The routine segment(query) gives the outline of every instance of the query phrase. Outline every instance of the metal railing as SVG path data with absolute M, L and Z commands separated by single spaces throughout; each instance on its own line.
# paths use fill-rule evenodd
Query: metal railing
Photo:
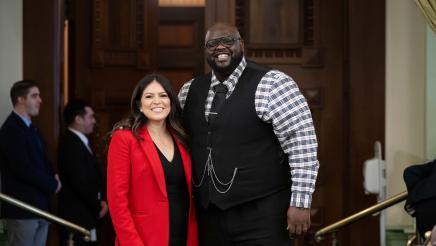
M 361 211 L 354 214 L 339 221 L 325 227 L 321 229 L 315 233 L 315 240 L 318 242 L 322 241 L 326 234 L 332 234 L 333 238 L 333 245 L 336 245 L 337 241 L 336 240 L 336 232 L 341 228 L 357 221 L 363 218 L 377 213 L 384 209 L 394 205 L 406 199 L 408 194 L 406 190 L 377 204 Z
M 44 211 L 34 207 L 16 199 L 6 195 L 2 193 L 0 193 L 0 200 L 11 204 L 15 206 L 23 209 L 32 213 L 40 216 L 50 221 L 58 224 L 65 227 L 69 228 L 69 229 L 80 233 L 83 234 L 84 240 L 89 242 L 91 234 L 90 231 L 80 226 L 75 224 L 56 216 Z M 69 246 L 74 244 L 72 241 L 72 233 L 70 233 L 70 239 L 68 243 Z
M 431 246 L 436 245 L 436 244 L 432 244 L 431 239 L 432 235 L 432 231 L 427 231 L 424 236 L 424 238 L 425 242 L 423 244 L 419 244 L 419 245 L 424 246 Z M 407 240 L 406 246 L 410 246 L 415 245 L 418 243 L 419 239 L 417 233 Z

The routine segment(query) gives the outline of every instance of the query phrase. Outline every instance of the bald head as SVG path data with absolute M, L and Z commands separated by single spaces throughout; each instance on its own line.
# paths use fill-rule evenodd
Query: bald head
M 240 34 L 237 28 L 233 25 L 226 23 L 222 23 L 220 22 L 215 24 L 209 28 L 206 34 L 205 39 L 206 43 L 209 40 L 213 39 L 218 38 L 217 35 L 218 33 L 221 37 L 224 36 L 232 36 L 236 38 L 240 38 Z
M 205 38 L 205 44 L 206 60 L 219 80 L 222 81 L 228 77 L 236 68 L 240 63 L 243 58 L 244 48 L 244 43 L 237 28 L 233 25 L 226 23 L 215 23 L 207 32 Z

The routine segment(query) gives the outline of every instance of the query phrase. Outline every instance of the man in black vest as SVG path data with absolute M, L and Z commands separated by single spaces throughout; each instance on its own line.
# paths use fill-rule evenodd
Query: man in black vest
M 80 100 L 72 100 L 64 107 L 64 117 L 67 128 L 63 136 L 60 141 L 59 147 L 58 164 L 60 178 L 63 180 L 63 188 L 59 195 L 59 215 L 64 218 L 72 222 L 82 226 L 91 231 L 91 242 L 96 241 L 96 228 L 98 219 L 103 218 L 108 210 L 107 204 L 105 198 L 103 184 L 97 163 L 97 158 L 90 146 L 87 136 L 92 133 L 96 122 L 93 109 L 88 103 Z M 90 245 L 90 243 L 84 241 L 82 236 L 76 234 L 73 239 L 76 245 Z M 68 232 L 62 229 L 61 234 L 62 246 L 68 238 Z
M 43 210 L 49 211 L 50 197 L 61 189 L 61 183 L 57 175 L 53 171 L 48 160 L 46 145 L 36 128 L 32 125 L 31 118 L 39 115 L 40 106 L 42 102 L 38 85 L 35 81 L 29 80 L 23 80 L 15 83 L 12 87 L 10 93 L 13 106 L 13 111 L 8 117 L 0 129 L 0 165 L 2 188 L 2 192 L 25 203 Z M 46 245 L 46 241 L 48 229 L 48 222 L 36 215 L 20 208 L 6 203 L 1 203 L 1 218 L 6 219 L 6 223 L 8 234 L 8 245 L 13 246 L 41 246 Z
M 183 86 L 179 94 L 180 103 L 184 109 L 183 114 L 184 125 L 190 136 L 190 146 L 193 169 L 193 181 L 197 203 L 201 245 L 208 246 L 253 245 L 292 245 L 292 237 L 306 232 L 310 226 L 310 207 L 319 165 L 317 158 L 317 141 L 310 111 L 306 101 L 295 82 L 284 73 L 261 66 L 245 59 L 244 55 L 244 43 L 236 27 L 223 23 L 217 23 L 208 30 L 205 39 L 206 58 L 213 71 L 190 81 Z

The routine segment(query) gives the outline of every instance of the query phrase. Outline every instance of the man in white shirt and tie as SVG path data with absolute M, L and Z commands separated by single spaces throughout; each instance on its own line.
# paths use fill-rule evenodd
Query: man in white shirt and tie
M 96 122 L 93 109 L 90 105 L 83 101 L 79 100 L 72 100 L 66 106 L 64 110 L 64 117 L 67 128 L 59 144 L 58 166 L 60 176 L 65 179 L 64 189 L 59 195 L 59 215 L 64 218 L 77 224 L 82 226 L 91 231 L 91 242 L 96 242 L 96 227 L 98 219 L 103 218 L 107 212 L 107 205 L 105 198 L 102 179 L 97 164 L 97 159 L 90 146 L 87 136 L 92 133 Z M 74 238 L 75 245 L 89 245 L 90 242 L 85 242 L 82 237 L 75 235 Z M 68 231 L 61 231 L 61 240 L 65 242 L 68 238 Z

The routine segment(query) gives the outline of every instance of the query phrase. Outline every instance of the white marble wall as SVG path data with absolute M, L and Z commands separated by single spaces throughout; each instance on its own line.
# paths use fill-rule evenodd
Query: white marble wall
M 1 125 L 11 110 L 12 105 L 10 101 L 9 91 L 12 84 L 16 81 L 22 79 L 22 34 L 22 0 L 0 0 L 0 123 Z
M 425 152 L 426 145 L 425 140 L 426 131 L 425 124 L 426 50 L 426 25 L 425 20 L 420 11 L 412 0 L 386 0 L 386 7 L 386 127 L 386 153 L 388 196 L 402 192 L 406 189 L 402 176 L 405 167 L 417 163 L 422 163 L 426 161 Z M 413 226 L 413 221 L 410 216 L 406 214 L 403 208 L 404 202 L 387 210 L 387 228 L 405 228 Z

